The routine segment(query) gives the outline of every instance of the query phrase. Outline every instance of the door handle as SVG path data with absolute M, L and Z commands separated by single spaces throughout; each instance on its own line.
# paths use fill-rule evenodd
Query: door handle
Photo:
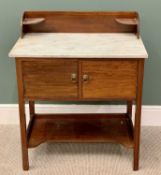
M 76 73 L 72 73 L 71 76 L 71 81 L 74 83 L 78 82 L 77 81 L 77 74 Z
M 83 76 L 83 82 L 88 82 L 89 80 L 89 75 L 85 74 Z

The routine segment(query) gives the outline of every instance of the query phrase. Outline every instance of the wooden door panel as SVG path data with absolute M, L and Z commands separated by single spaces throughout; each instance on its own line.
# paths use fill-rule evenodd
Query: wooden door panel
M 87 81 L 83 81 L 82 90 L 82 98 L 96 98 L 101 99 L 105 98 L 109 99 L 118 98 L 135 98 L 136 94 L 137 73 L 137 61 L 132 61 L 111 60 L 107 61 L 82 61 L 82 75 L 86 75 L 88 76 L 88 80 Z
M 43 99 L 48 98 L 46 99 L 71 98 L 76 98 L 77 96 L 77 84 L 76 80 L 75 82 L 71 80 L 71 76 L 73 73 L 77 75 L 77 61 L 75 60 L 52 59 L 48 60 L 38 60 L 37 62 L 35 58 L 35 61 L 24 61 L 23 64 L 23 73 L 25 92 L 25 96 L 29 98 L 38 98 Z

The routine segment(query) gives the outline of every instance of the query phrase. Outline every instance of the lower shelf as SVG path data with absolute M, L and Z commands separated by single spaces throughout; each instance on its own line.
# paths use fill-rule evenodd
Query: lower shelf
M 28 147 L 35 147 L 39 145 L 44 142 L 48 142 L 52 141 L 59 142 L 105 142 L 118 143 L 130 148 L 134 147 L 133 146 L 133 128 L 131 120 L 126 114 L 56 114 L 52 115 L 44 114 L 38 115 L 37 113 L 30 122 L 28 128 Z

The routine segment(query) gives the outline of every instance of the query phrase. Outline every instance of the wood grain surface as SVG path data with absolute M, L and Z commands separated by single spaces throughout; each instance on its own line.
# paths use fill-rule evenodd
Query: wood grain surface
M 77 76 L 77 61 L 73 60 L 68 61 L 64 60 L 51 60 L 53 61 L 47 60 L 41 61 L 34 61 L 30 62 L 24 61 L 23 64 L 23 75 L 24 79 L 25 97 L 28 98 L 32 97 L 33 98 L 43 98 L 48 97 L 53 99 L 56 98 L 76 98 L 78 94 L 77 93 L 77 81 L 73 82 L 71 78 L 72 74 L 76 74 Z
M 83 85 L 83 98 L 132 98 L 134 99 L 136 95 L 137 75 L 137 61 L 117 61 L 114 60 L 110 61 L 82 61 L 82 74 L 84 75 L 88 75 L 89 77 L 88 81 L 84 82 Z
M 138 19 L 138 13 L 136 12 L 79 12 L 61 11 L 53 12 L 45 11 L 47 12 L 41 11 L 29 11 L 24 13 L 22 21 L 26 19 L 24 18 L 42 18 L 46 19 L 42 22 L 36 25 L 22 25 L 22 35 L 26 33 L 33 32 L 55 32 L 76 33 L 82 33 L 84 32 L 89 33 L 93 33 L 97 32 L 102 33 L 102 32 L 119 33 L 136 33 L 138 32 L 137 27 L 139 24 L 135 25 L 137 26 L 132 25 L 120 24 L 116 21 L 116 18 L 137 19 Z

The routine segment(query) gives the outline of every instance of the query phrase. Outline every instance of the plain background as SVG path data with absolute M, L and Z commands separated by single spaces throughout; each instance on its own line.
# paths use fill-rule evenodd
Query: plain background
M 143 101 L 144 105 L 161 105 L 161 11 L 161 0 L 11 0 L 0 0 L 0 104 L 8 104 L 17 103 L 17 93 L 16 76 L 14 59 L 8 58 L 8 53 L 16 41 L 19 36 L 20 32 L 20 21 L 23 11 L 28 10 L 60 10 L 99 11 L 138 11 L 140 15 L 141 21 L 141 35 L 144 42 L 149 55 L 149 59 L 145 62 L 145 71 Z

